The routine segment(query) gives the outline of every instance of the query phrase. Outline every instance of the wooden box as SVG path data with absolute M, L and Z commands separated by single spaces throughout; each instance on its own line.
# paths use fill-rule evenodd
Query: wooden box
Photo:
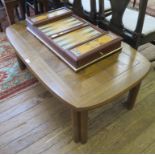
M 103 58 L 113 53 L 118 52 L 121 48 L 121 42 L 122 38 L 117 36 L 112 33 L 104 31 L 72 13 L 72 11 L 66 8 L 62 8 L 37 16 L 25 19 L 27 20 L 27 29 L 47 46 L 59 57 L 66 63 L 75 71 L 77 71 Z

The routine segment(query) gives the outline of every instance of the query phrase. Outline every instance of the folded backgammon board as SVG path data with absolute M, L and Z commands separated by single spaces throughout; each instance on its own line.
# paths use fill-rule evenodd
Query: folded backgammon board
M 75 71 L 77 71 L 103 58 L 113 53 L 120 51 L 121 47 L 121 42 L 122 38 L 117 36 L 113 33 L 104 31 L 72 13 L 72 11 L 66 8 L 61 8 L 56 10 L 40 15 L 33 17 L 27 17 L 26 22 L 27 20 L 27 29 L 40 40 L 48 47 L 59 57 L 66 63 Z

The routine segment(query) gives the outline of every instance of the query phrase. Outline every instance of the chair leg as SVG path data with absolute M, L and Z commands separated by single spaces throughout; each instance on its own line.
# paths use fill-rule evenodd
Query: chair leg
M 43 12 L 47 12 L 49 9 L 49 1 L 47 0 L 38 0 L 38 1 L 40 4 L 41 8 Z
M 3 32 L 2 25 L 0 22 L 0 32 Z
M 19 8 L 22 21 L 24 18 L 25 20 L 25 15 L 26 11 L 25 8 L 26 10 L 25 4 L 25 0 L 20 0 L 19 3 Z
M 34 0 L 34 8 L 35 14 L 36 16 L 39 12 L 38 5 L 38 1 L 36 0 Z
M 28 4 L 26 4 L 26 13 L 29 18 L 30 15 L 30 10 Z
M 18 9 L 18 7 L 15 8 L 15 9 L 18 20 L 20 20 L 20 15 Z
M 39 12 L 42 13 L 44 12 L 43 4 L 41 3 L 39 3 Z

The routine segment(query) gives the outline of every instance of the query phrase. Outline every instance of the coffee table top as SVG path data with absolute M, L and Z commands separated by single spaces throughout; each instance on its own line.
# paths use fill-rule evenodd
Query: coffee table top
M 18 55 L 21 59 L 38 79 L 40 80 L 40 82 L 46 86 L 50 92 L 54 94 L 65 103 L 73 108 L 77 110 L 86 110 L 95 108 L 107 103 L 113 99 L 114 99 L 126 92 L 133 87 L 139 82 L 143 79 L 148 72 L 150 67 L 150 63 L 140 54 L 132 48 L 126 44 L 122 43 L 123 48 L 121 53 L 117 53 L 106 58 L 84 69 L 77 73 L 72 70 L 62 61 L 45 46 L 37 39 L 30 33 L 26 29 L 25 22 L 20 22 L 6 29 L 7 36 L 12 44 L 15 48 Z

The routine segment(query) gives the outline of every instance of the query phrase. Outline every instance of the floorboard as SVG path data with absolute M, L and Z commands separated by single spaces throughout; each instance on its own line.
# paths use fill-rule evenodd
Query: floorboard
M 89 126 L 88 124 L 89 132 L 88 143 L 84 145 L 73 143 L 71 124 L 69 109 L 64 106 L 63 103 L 50 94 L 44 87 L 39 84 L 33 88 L 6 101 L 0 103 L 0 153 L 155 153 L 155 103 L 155 71 L 152 69 L 149 74 L 143 82 L 136 104 L 135 108 L 131 111 L 126 110 L 123 104 L 125 96 L 117 101 L 93 111 L 89 112 Z

